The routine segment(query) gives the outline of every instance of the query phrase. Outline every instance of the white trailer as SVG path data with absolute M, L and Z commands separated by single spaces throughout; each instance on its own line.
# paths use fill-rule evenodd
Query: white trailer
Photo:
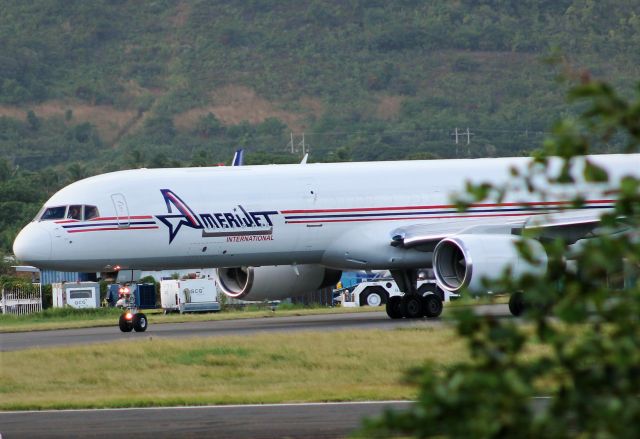
M 56 308 L 68 306 L 75 308 L 100 308 L 100 285 L 96 282 L 70 282 L 68 283 L 56 283 L 52 284 L 53 307 Z
M 162 280 L 160 283 L 161 301 L 161 305 L 165 312 L 179 311 L 181 313 L 187 312 L 208 311 L 220 311 L 220 305 L 216 285 L 214 279 L 197 279 L 175 280 Z
M 390 297 L 403 295 L 396 283 L 392 278 L 374 278 L 374 279 L 362 282 L 350 288 L 344 288 L 334 291 L 334 295 L 339 296 L 343 307 L 373 306 L 380 306 L 385 304 Z M 435 280 L 418 280 L 418 292 L 422 295 L 429 293 L 434 293 L 438 295 L 442 301 L 447 302 L 453 298 L 457 298 L 459 295 L 443 291 L 437 286 Z

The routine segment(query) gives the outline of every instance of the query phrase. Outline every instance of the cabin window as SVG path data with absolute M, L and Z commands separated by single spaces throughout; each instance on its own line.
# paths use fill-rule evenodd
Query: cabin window
M 51 220 L 64 219 L 66 210 L 66 206 L 58 206 L 56 207 L 50 207 L 45 209 L 40 219 L 41 220 Z
M 85 205 L 84 218 L 86 220 L 91 220 L 91 219 L 99 217 L 99 213 L 97 207 L 88 205 L 86 207 Z
M 68 219 L 81 220 L 82 218 L 82 206 L 80 205 L 70 205 L 67 213 L 67 217 Z

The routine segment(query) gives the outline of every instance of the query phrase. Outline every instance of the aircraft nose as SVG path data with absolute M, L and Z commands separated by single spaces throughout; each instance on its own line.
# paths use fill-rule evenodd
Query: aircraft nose
M 44 226 L 34 222 L 23 228 L 16 238 L 13 244 L 13 251 L 16 258 L 22 262 L 37 266 L 39 262 L 47 261 L 51 258 L 52 250 L 52 241 L 51 236 Z

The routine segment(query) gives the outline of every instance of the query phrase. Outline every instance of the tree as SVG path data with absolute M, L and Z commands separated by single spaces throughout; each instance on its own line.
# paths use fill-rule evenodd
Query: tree
M 29 110 L 27 113 L 27 122 L 29 126 L 29 128 L 33 131 L 38 131 L 41 125 L 41 122 L 33 110 Z
M 220 133 L 223 129 L 221 122 L 217 119 L 213 113 L 210 112 L 206 115 L 199 118 L 195 128 L 195 132 L 201 137 L 208 138 L 213 135 Z
M 429 365 L 412 371 L 410 378 L 419 388 L 418 402 L 410 410 L 400 413 L 388 412 L 381 418 L 367 424 L 363 432 L 370 436 L 386 437 L 393 434 L 418 437 L 636 437 L 640 416 L 640 283 L 629 274 L 640 269 L 640 180 L 628 176 L 620 182 L 615 210 L 602 217 L 602 229 L 614 232 L 588 241 L 575 255 L 575 270 L 564 260 L 569 244 L 559 239 L 544 244 L 549 261 L 546 276 L 525 276 L 517 280 L 507 273 L 498 281 L 487 286 L 496 291 L 524 291 L 527 308 L 523 318 L 530 325 L 524 326 L 511 321 L 477 316 L 468 310 L 457 312 L 454 317 L 459 335 L 468 341 L 471 361 L 457 364 L 443 371 Z M 558 184 L 571 184 L 581 156 L 617 135 L 627 138 L 627 152 L 637 152 L 640 144 L 640 83 L 635 101 L 626 103 L 605 83 L 588 81 L 570 90 L 570 98 L 587 106 L 578 120 L 564 120 L 555 125 L 553 136 L 536 155 L 535 164 L 527 173 L 514 177 L 528 184 L 532 192 L 541 193 L 535 179 L 546 174 L 550 155 L 560 156 L 563 162 L 562 172 L 553 180 Z M 588 161 L 582 174 L 588 181 L 601 182 L 607 179 L 606 172 Z M 469 189 L 477 200 L 502 192 L 500 187 L 476 186 Z M 550 396 L 547 406 L 535 412 L 531 397 L 542 394 Z M 534 344 L 542 352 L 532 359 L 526 356 Z M 520 245 L 519 251 L 523 257 L 532 259 L 527 245 Z M 623 273 L 627 276 L 624 282 L 610 282 Z
M 159 144 L 171 144 L 176 134 L 176 132 L 173 120 L 170 116 L 164 115 L 156 115 L 146 120 L 144 124 L 144 134 L 153 142 Z
M 211 166 L 212 164 L 212 160 L 209 155 L 206 151 L 200 150 L 195 153 L 192 159 L 190 166 L 197 167 L 202 167 Z
M 4 181 L 8 180 L 12 173 L 12 169 L 9 161 L 3 158 L 0 158 L 0 182 L 4 182 Z
M 88 177 L 88 172 L 85 165 L 77 162 L 73 163 L 67 167 L 67 173 L 69 177 L 70 181 L 74 182 L 82 179 Z

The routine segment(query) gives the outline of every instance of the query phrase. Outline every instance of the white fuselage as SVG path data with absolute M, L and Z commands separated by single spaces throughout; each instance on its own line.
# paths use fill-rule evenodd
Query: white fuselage
M 337 267 L 380 268 L 429 265 L 429 259 L 422 253 L 399 249 L 397 258 L 385 252 L 384 259 L 376 259 L 375 253 L 365 257 L 349 252 L 377 253 L 376 247 L 362 241 L 377 240 L 387 250 L 394 229 L 405 225 L 468 221 L 492 221 L 497 223 L 539 214 L 556 206 L 540 203 L 516 185 L 509 198 L 500 203 L 484 202 L 465 212 L 458 211 L 452 202 L 452 193 L 463 194 L 467 181 L 505 186 L 511 181 L 510 168 L 525 169 L 531 159 L 519 158 L 417 161 L 165 169 L 144 169 L 116 172 L 89 178 L 67 186 L 49 199 L 44 207 L 80 205 L 98 206 L 99 217 L 86 220 L 61 218 L 46 221 L 36 220 L 25 227 L 14 243 L 14 251 L 19 259 L 40 267 L 71 271 L 108 271 L 120 268 L 151 269 L 175 269 L 187 267 L 226 267 L 247 265 L 320 264 Z M 640 155 L 610 155 L 594 157 L 595 162 L 607 168 L 614 181 L 625 175 L 639 175 Z M 552 201 L 572 200 L 577 193 L 584 193 L 593 209 L 611 207 L 611 197 L 600 194 L 593 186 L 578 183 L 555 189 Z

